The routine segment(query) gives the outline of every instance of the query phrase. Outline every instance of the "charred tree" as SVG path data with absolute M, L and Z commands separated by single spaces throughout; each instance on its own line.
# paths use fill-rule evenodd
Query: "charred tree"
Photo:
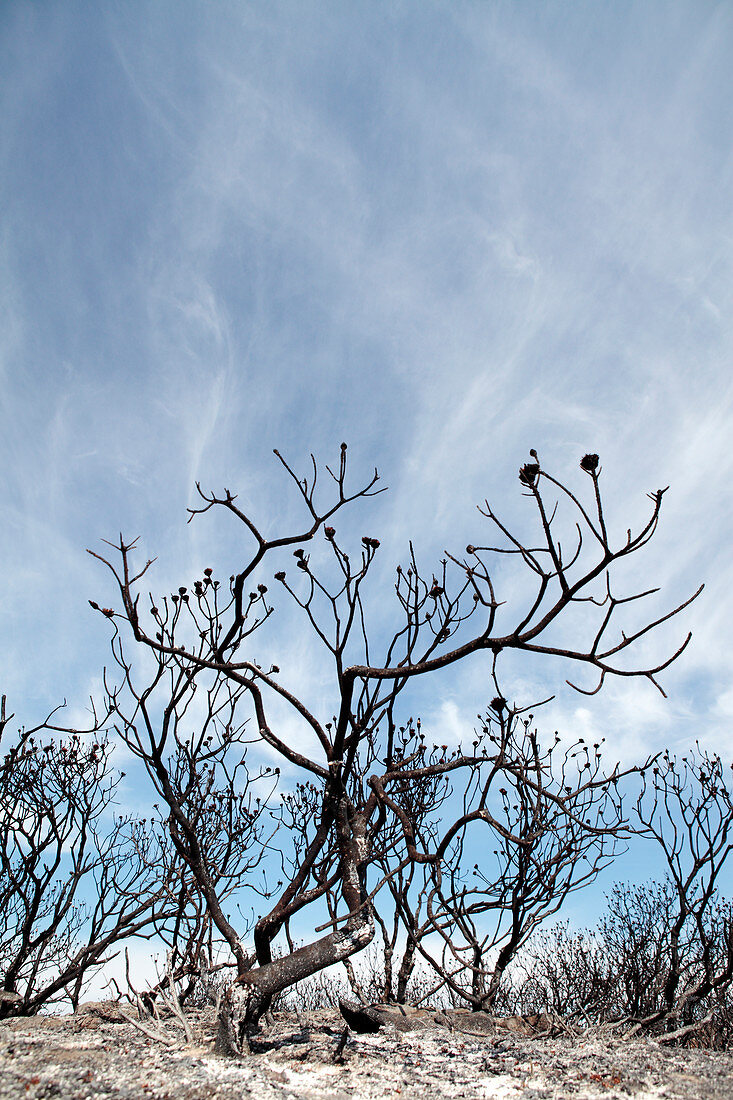
M 365 534 L 357 551 L 336 536 L 339 513 L 381 492 L 376 472 L 360 490 L 347 489 L 347 448 L 343 444 L 337 467 L 324 469 L 328 491 L 322 494 L 318 465 L 302 478 L 277 454 L 300 497 L 305 517 L 302 527 L 274 536 L 240 507 L 234 494 L 201 493 L 201 504 L 190 516 L 222 509 L 240 524 L 250 547 L 227 587 L 214 580 L 212 569 L 168 597 L 141 607 L 141 583 L 151 563 L 134 568 L 134 544 L 119 540 L 115 558 L 104 559 L 118 584 L 119 608 L 99 608 L 189 689 L 212 678 L 225 681 L 252 718 L 253 736 L 292 771 L 300 771 L 317 792 L 317 804 L 298 866 L 254 927 L 255 961 L 250 958 L 222 907 L 195 821 L 184 810 L 164 771 L 159 732 L 140 736 L 139 753 L 169 811 L 177 851 L 186 859 L 209 907 L 211 918 L 237 960 L 238 978 L 222 1017 L 223 1044 L 239 1050 L 245 1032 L 267 1008 L 274 995 L 300 979 L 351 956 L 370 942 L 374 934 L 373 899 L 385 876 L 369 882 L 389 819 L 397 822 L 406 862 L 437 869 L 471 821 L 484 820 L 501 833 L 507 827 L 489 805 L 488 791 L 507 766 L 501 748 L 479 738 L 470 751 L 400 754 L 397 708 L 406 686 L 468 660 L 484 660 L 493 676 L 501 653 L 511 651 L 553 658 L 595 673 L 595 682 L 577 690 L 594 695 L 607 676 L 642 677 L 660 690 L 658 675 L 684 651 L 690 635 L 660 663 L 632 658 L 644 636 L 679 613 L 691 600 L 628 631 L 611 635 L 625 607 L 655 590 L 617 596 L 611 583 L 614 564 L 643 549 L 657 528 L 665 490 L 652 493 L 649 517 L 638 532 L 613 539 L 602 502 L 598 456 L 586 454 L 580 464 L 589 486 L 588 502 L 541 467 L 535 451 L 519 473 L 520 484 L 534 513 L 536 536 L 528 540 L 512 534 L 486 502 L 480 511 L 499 541 L 467 546 L 465 554 L 446 553 L 435 570 L 422 571 L 413 548 L 395 574 L 395 623 L 388 633 L 372 629 L 366 596 L 380 540 Z M 274 613 L 266 566 L 275 561 L 274 580 L 303 615 L 310 644 L 320 645 L 333 663 L 332 695 L 325 716 L 283 683 L 279 667 L 258 656 L 256 634 Z M 397 795 L 399 786 L 460 773 L 483 776 L 472 781 L 488 793 L 423 844 Z M 335 890 L 340 909 L 318 939 L 275 959 L 272 946 L 293 916 Z M 513 557 L 532 585 L 514 608 L 503 606 L 492 576 L 491 561 Z M 270 717 L 275 710 L 289 714 L 309 736 L 314 750 L 296 748 Z M 586 613 L 572 641 L 560 642 L 552 627 L 581 605 Z M 280 566 L 285 551 L 296 559 L 293 578 Z M 206 754 L 199 746 L 190 765 L 197 776 Z

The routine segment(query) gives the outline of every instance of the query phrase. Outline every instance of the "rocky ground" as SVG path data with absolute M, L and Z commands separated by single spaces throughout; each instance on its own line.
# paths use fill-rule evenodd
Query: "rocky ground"
M 125 1020 L 114 1005 L 96 1005 L 74 1016 L 0 1021 L 0 1100 L 55 1098 L 62 1100 L 141 1100 L 231 1100 L 242 1097 L 264 1100 L 350 1100 L 354 1097 L 383 1100 L 466 1098 L 630 1098 L 733 1098 L 733 1053 L 664 1047 L 654 1041 L 626 1040 L 614 1034 L 521 1034 L 489 1022 L 477 1025 L 476 1018 L 436 1016 L 414 1021 L 391 1021 L 373 1035 L 349 1032 L 344 1042 L 344 1024 L 337 1012 L 324 1010 L 299 1019 L 283 1015 L 253 1041 L 251 1055 L 238 1060 L 214 1054 L 215 1024 L 212 1010 L 190 1013 L 191 1042 L 172 1018 L 163 1021 L 156 1040 Z

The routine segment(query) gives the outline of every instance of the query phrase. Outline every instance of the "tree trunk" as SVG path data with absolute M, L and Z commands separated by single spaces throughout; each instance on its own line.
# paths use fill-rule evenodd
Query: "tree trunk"
M 415 952 L 416 948 L 415 941 L 412 937 L 408 937 L 400 967 L 398 972 L 397 991 L 397 1000 L 398 1004 L 405 1004 L 407 996 L 407 988 L 414 969 L 415 961 Z
M 374 923 L 368 910 L 348 920 L 347 926 L 268 964 L 252 969 L 230 986 L 222 999 L 219 1010 L 219 1034 L 217 1048 L 219 1052 L 240 1055 L 248 1050 L 247 1033 L 254 1027 L 274 996 L 299 981 L 348 958 L 368 945 L 374 936 Z
M 347 801 L 343 796 L 337 804 L 336 819 L 341 862 L 341 894 L 350 912 L 343 927 L 282 957 L 254 968 L 239 976 L 222 997 L 219 1009 L 219 1034 L 217 1047 L 220 1051 L 240 1056 L 248 1049 L 247 1034 L 268 1009 L 274 996 L 297 982 L 346 959 L 367 946 L 374 936 L 374 922 L 371 905 L 367 901 L 365 868 L 367 860 L 366 823 L 362 815 L 350 813 Z

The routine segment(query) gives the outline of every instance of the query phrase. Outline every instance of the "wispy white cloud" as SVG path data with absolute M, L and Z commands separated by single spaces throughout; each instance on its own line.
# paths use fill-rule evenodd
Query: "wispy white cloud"
M 473 5 L 361 13 L 289 6 L 200 12 L 188 25 L 165 3 L 148 20 L 124 6 L 90 22 L 79 39 L 76 15 L 8 24 L 6 32 L 23 62 L 2 130 L 9 138 L 2 185 L 12 201 L 1 275 L 7 320 L 0 349 L 6 423 L 3 554 L 16 589 L 4 601 L 6 677 L 23 694 L 31 644 L 45 670 L 37 694 L 66 692 L 71 669 L 102 661 L 98 630 L 76 609 L 105 583 L 82 549 L 100 536 L 143 533 L 142 554 L 161 554 L 150 582 L 165 589 L 208 562 L 228 574 L 244 554 L 241 530 L 209 515 L 183 527 L 195 482 L 235 489 L 269 529 L 298 512 L 269 454 L 278 445 L 297 463 L 312 450 L 330 457 L 347 438 L 356 469 L 379 464 L 392 491 L 343 529 L 358 538 L 364 522 L 381 526 L 383 582 L 411 536 L 427 566 L 446 548 L 459 549 L 486 527 L 473 506 L 487 496 L 511 522 L 528 522 L 515 471 L 532 445 L 559 475 L 572 477 L 584 450 L 601 452 L 610 511 L 620 530 L 643 514 L 645 491 L 672 484 L 662 526 L 642 568 L 623 575 L 629 586 L 651 576 L 669 607 L 704 578 L 709 588 L 684 621 L 695 625 L 695 644 L 668 678 L 670 705 L 625 684 L 587 703 L 588 722 L 612 723 L 620 752 L 678 735 L 691 713 L 711 718 L 726 704 L 731 522 L 720 498 L 730 474 L 732 242 L 728 49 L 733 29 L 724 6 L 702 12 L 692 3 L 645 12 L 559 15 Z M 486 678 L 478 664 L 426 691 L 421 708 L 454 725 L 481 707 Z M 555 674 L 509 663 L 506 675 L 519 702 L 542 695 Z M 327 710 L 328 686 L 296 645 L 297 684 Z M 577 699 L 563 689 L 557 717 L 577 722 Z M 292 650 L 286 628 L 268 644 Z M 42 187 L 41 166 L 60 183 Z

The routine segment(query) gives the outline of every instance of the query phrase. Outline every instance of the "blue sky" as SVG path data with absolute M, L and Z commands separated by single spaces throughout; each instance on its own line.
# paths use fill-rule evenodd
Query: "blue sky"
M 647 750 L 700 740 L 731 755 L 730 649 L 733 590 L 730 517 L 733 303 L 733 10 L 727 2 L 557 3 L 402 2 L 24 3 L 5 0 L 0 13 L 0 374 L 2 485 L 0 640 L 3 686 L 18 716 L 30 722 L 65 696 L 76 705 L 95 688 L 106 656 L 106 624 L 89 610 L 86 599 L 111 600 L 109 582 L 84 549 L 104 537 L 141 535 L 142 553 L 160 556 L 150 584 L 162 592 L 211 564 L 225 577 L 242 561 L 242 534 L 222 519 L 184 523 L 197 478 L 212 488 L 230 487 L 272 531 L 296 514 L 271 448 L 302 466 L 310 451 L 330 461 L 346 439 L 357 478 L 377 464 L 390 491 L 354 518 L 354 531 L 380 537 L 384 586 L 411 536 L 429 570 L 440 551 L 483 540 L 486 528 L 473 507 L 486 497 L 520 527 L 528 521 L 515 473 L 533 446 L 550 469 L 582 487 L 577 461 L 586 450 L 601 453 L 609 505 L 619 536 L 643 514 L 646 492 L 670 484 L 660 533 L 628 580 L 662 585 L 657 610 L 672 606 L 705 580 L 707 590 L 679 625 L 652 644 L 668 648 L 691 626 L 694 646 L 664 678 L 667 702 L 647 685 L 623 682 L 588 701 L 563 688 L 564 670 L 519 663 L 507 666 L 507 691 L 524 703 L 559 687 L 545 724 L 608 737 L 609 753 L 630 760 Z M 476 663 L 428 688 L 418 704 L 438 735 L 459 737 L 490 692 L 485 667 Z M 291 676 L 326 709 L 329 693 L 288 629 L 280 638 Z

